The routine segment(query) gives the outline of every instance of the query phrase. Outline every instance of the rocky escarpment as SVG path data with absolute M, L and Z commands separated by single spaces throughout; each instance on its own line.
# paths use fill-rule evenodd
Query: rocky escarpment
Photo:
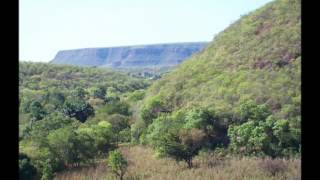
M 201 51 L 207 43 L 205 42 L 196 42 L 192 43 L 182 43 L 160 44 L 150 45 L 128 46 L 119 47 L 99 48 L 90 48 L 71 50 L 67 50 L 59 51 L 51 63 L 56 64 L 67 64 L 85 66 L 97 66 L 117 68 L 144 67 L 159 66 L 157 67 L 168 66 L 174 66 L 180 63 L 189 57 L 194 53 Z

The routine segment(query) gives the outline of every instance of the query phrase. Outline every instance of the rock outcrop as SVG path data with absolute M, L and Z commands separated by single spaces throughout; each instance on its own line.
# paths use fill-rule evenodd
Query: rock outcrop
M 128 68 L 153 67 L 174 66 L 180 63 L 189 57 L 194 53 L 201 51 L 205 47 L 207 43 L 205 42 L 195 42 L 191 43 L 181 43 L 159 44 L 150 45 L 128 46 L 119 47 L 97 48 L 87 48 L 83 49 L 67 50 L 59 51 L 55 57 L 50 63 L 55 64 L 67 64 L 85 66 L 97 66 L 117 68 Z

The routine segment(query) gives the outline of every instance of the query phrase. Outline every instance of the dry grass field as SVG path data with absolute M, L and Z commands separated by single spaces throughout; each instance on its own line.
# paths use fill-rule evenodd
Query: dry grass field
M 126 173 L 123 179 L 130 180 L 138 180 L 142 179 L 157 180 L 174 180 L 178 179 L 185 180 L 262 180 L 272 179 L 277 180 L 296 180 L 301 179 L 301 172 L 300 159 L 292 159 L 288 160 L 282 159 L 273 159 L 275 160 L 256 158 L 238 158 L 234 157 L 221 159 L 216 157 L 207 155 L 201 156 L 197 156 L 194 160 L 194 168 L 188 169 L 184 162 L 177 163 L 175 160 L 168 158 L 156 158 L 151 148 L 140 146 L 125 146 L 120 148 L 120 151 L 124 154 L 128 161 L 129 165 Z M 55 180 L 114 180 L 117 178 L 107 170 L 106 161 L 102 161 L 95 166 L 84 167 L 63 172 L 56 175 Z

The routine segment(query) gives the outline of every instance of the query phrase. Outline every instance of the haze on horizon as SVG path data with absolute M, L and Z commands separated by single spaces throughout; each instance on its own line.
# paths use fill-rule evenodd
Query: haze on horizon
M 135 45 L 180 42 L 188 42 L 211 41 L 215 35 L 224 29 L 243 15 L 262 6 L 272 0 L 230 0 L 226 1 L 210 0 L 192 0 L 188 1 L 180 0 L 138 0 L 134 1 L 124 0 L 86 0 L 81 1 L 71 0 L 66 1 L 62 0 L 49 0 L 45 1 L 37 0 L 19 0 L 19 60 L 27 61 L 48 62 L 53 59 L 56 54 L 59 50 L 99 47 L 105 47 Z

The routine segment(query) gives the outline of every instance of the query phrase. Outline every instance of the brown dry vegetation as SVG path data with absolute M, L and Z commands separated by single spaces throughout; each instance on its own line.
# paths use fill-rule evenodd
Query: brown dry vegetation
M 132 180 L 142 179 L 163 180 L 171 180 L 175 179 L 192 180 L 208 179 L 212 180 L 232 180 L 255 179 L 259 180 L 270 179 L 275 179 L 279 180 L 286 179 L 293 180 L 300 179 L 301 174 L 300 159 L 289 159 L 291 160 L 280 159 L 270 160 L 272 159 L 250 158 L 225 158 L 223 159 L 212 156 L 206 155 L 197 156 L 194 160 L 194 168 L 188 169 L 184 162 L 177 163 L 175 160 L 168 158 L 156 158 L 153 151 L 149 148 L 141 146 L 126 146 L 119 149 L 126 157 L 129 163 L 128 170 L 123 179 Z M 106 161 L 101 161 L 98 165 L 71 170 L 57 174 L 55 179 L 60 180 L 105 180 L 117 179 L 107 170 Z M 276 172 L 273 177 L 272 172 Z

